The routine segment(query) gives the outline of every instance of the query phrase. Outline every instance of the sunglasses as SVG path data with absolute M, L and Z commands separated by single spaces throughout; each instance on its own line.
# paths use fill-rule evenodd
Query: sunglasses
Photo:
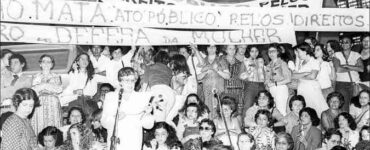
M 199 127 L 199 130 L 212 130 L 212 128 L 210 127 Z

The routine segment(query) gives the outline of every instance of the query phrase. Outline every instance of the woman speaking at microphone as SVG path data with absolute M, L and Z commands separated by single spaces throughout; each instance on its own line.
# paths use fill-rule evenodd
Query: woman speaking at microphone
M 142 128 L 149 129 L 153 127 L 154 123 L 154 118 L 151 114 L 152 106 L 148 103 L 151 98 L 151 94 L 146 92 L 135 92 L 134 89 L 138 76 L 134 69 L 130 67 L 125 67 L 120 69 L 118 73 L 118 79 L 120 86 L 116 91 L 112 92 L 106 94 L 102 116 L 101 122 L 104 127 L 108 130 L 108 138 L 111 138 L 114 134 L 114 141 L 111 145 L 111 140 L 108 140 L 108 146 L 113 147 L 117 150 L 124 150 L 128 149 L 133 150 L 141 150 L 142 144 Z M 112 133 L 115 131 L 115 134 Z

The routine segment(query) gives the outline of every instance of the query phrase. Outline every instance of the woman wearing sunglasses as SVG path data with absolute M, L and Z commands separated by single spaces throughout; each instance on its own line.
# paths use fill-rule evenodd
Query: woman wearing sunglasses
M 202 143 L 203 147 L 210 147 L 218 144 L 222 142 L 220 141 L 214 136 L 216 132 L 216 127 L 213 121 L 209 119 L 203 119 L 200 123 L 199 128 L 200 136 L 202 140 L 203 144 Z

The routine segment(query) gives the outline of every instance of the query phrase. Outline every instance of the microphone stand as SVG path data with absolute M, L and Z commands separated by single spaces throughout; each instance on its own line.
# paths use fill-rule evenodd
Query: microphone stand
M 116 111 L 115 120 L 113 131 L 113 133 L 111 137 L 111 143 L 110 150 L 116 150 L 117 143 L 118 145 L 120 142 L 119 138 L 116 135 L 116 131 L 119 111 L 120 106 L 123 92 L 123 89 L 120 89 L 119 93 L 118 102 L 118 106 Z
M 222 119 L 224 122 L 225 127 L 226 131 L 230 144 L 231 147 L 233 147 L 232 141 L 230 135 L 228 127 L 224 113 L 222 109 L 220 97 L 218 95 L 214 89 L 214 95 L 216 98 L 218 103 L 219 109 L 220 107 L 220 112 Z

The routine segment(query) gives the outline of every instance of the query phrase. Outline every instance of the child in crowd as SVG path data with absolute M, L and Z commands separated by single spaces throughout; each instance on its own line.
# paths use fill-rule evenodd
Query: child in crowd
M 256 115 L 255 116 L 255 120 L 257 124 L 257 126 L 249 128 L 249 130 L 248 132 L 252 134 L 254 137 L 256 141 L 256 148 L 259 149 L 263 149 L 272 150 L 274 147 L 275 134 L 271 127 L 272 125 L 272 118 L 271 113 L 267 110 L 261 109 L 263 110 L 258 110 Z

